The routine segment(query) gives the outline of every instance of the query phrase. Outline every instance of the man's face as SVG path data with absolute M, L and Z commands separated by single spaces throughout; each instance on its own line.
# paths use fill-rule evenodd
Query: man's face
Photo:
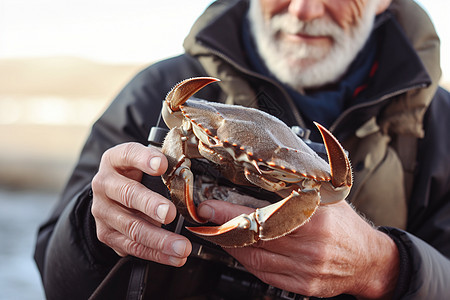
M 252 33 L 253 33 L 258 51 L 269 69 L 278 79 L 298 90 L 306 88 L 316 87 L 336 81 L 344 74 L 350 64 L 364 44 L 371 31 L 379 0 L 251 0 L 249 15 Z

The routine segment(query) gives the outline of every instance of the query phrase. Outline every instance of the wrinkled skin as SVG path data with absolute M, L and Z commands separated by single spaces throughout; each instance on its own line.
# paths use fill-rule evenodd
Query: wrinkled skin
M 272 241 L 259 242 L 253 246 L 242 248 L 226 248 L 225 250 L 239 261 L 252 273 L 265 282 L 274 286 L 304 295 L 313 296 L 330 297 L 344 293 L 357 295 L 362 299 L 389 299 L 395 286 L 398 273 L 398 256 L 397 249 L 393 241 L 385 234 L 377 231 L 360 217 L 347 202 L 342 201 L 337 203 L 319 207 L 314 217 L 305 225 L 286 236 Z M 198 213 L 203 217 L 219 224 L 243 212 L 249 213 L 252 209 L 220 201 L 211 200 L 202 204 Z
M 187 257 L 191 251 L 192 247 L 188 239 L 183 236 L 161 229 L 161 224 L 166 224 L 172 222 L 176 215 L 176 209 L 171 201 L 148 189 L 140 183 L 144 172 L 153 176 L 159 176 L 164 173 L 167 167 L 167 161 L 165 157 L 159 150 L 136 143 L 125 143 L 112 148 L 105 152 L 101 160 L 99 170 L 92 182 L 93 196 L 92 213 L 96 221 L 97 233 L 99 240 L 109 246 L 120 256 L 132 255 L 144 259 L 175 266 L 182 266 L 186 261 Z

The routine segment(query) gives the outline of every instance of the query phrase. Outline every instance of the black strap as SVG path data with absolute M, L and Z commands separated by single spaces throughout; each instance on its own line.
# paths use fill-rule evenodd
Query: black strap
M 145 286 L 147 282 L 148 270 L 148 265 L 145 261 L 136 259 L 137 258 L 132 258 L 133 260 L 132 268 L 130 277 L 129 282 L 127 295 L 126 300 L 142 300 L 145 290 Z
M 145 289 L 145 285 L 147 281 L 148 267 L 148 263 L 145 261 L 131 256 L 127 256 L 120 259 L 112 268 L 100 284 L 89 298 L 89 300 L 96 300 L 111 299 L 111 297 L 130 300 L 142 300 Z M 122 284 L 126 278 L 129 278 L 129 284 L 127 285 Z

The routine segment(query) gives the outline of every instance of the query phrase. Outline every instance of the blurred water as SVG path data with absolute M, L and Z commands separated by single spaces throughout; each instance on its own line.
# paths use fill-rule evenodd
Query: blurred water
M 9 190 L 0 188 L 0 300 L 7 300 L 19 299 L 28 300 L 35 300 L 45 299 L 39 275 L 33 259 L 34 247 L 37 229 L 40 223 L 44 221 L 49 214 L 52 206 L 57 199 L 57 194 L 40 192 Z

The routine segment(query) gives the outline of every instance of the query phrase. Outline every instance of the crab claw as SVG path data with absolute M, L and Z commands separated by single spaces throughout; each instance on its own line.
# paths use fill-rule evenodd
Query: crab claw
M 180 106 L 183 104 L 192 96 L 198 91 L 207 85 L 220 80 L 212 77 L 197 77 L 193 78 L 187 79 L 175 85 L 169 92 L 163 102 L 162 115 L 165 122 L 170 129 L 177 126 L 181 125 L 183 119 L 180 110 Z
M 321 188 L 321 202 L 324 204 L 335 203 L 345 198 L 348 194 L 352 185 L 352 169 L 348 158 L 343 148 L 334 136 L 324 127 L 315 121 L 314 123 L 318 128 L 322 136 L 327 152 L 330 167 L 331 179 L 331 184 L 323 184 Z
M 290 195 L 282 200 L 262 208 L 256 209 L 256 211 L 248 215 L 243 214 L 219 226 L 193 227 L 187 227 L 187 229 L 205 239 L 223 247 L 242 247 L 253 244 L 260 240 L 266 241 L 278 238 L 288 234 L 308 221 L 319 205 L 320 199 L 317 190 L 312 189 L 307 191 L 292 191 Z
M 223 247 L 241 247 L 253 244 L 258 240 L 258 225 L 255 216 L 255 212 L 249 215 L 243 214 L 234 218 L 220 226 L 185 227 L 190 231 L 204 239 Z

